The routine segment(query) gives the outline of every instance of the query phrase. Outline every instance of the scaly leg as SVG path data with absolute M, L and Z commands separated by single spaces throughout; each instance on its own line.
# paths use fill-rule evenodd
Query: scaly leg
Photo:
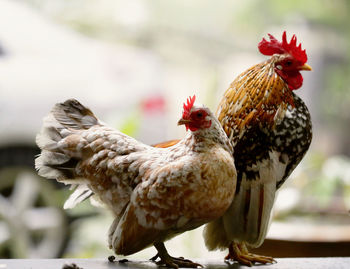
M 203 267 L 201 264 L 195 263 L 187 259 L 181 258 L 183 257 L 177 258 L 173 257 L 169 255 L 167 251 L 163 242 L 157 242 L 159 243 L 154 243 L 154 245 L 158 252 L 155 256 L 150 259 L 150 260 L 154 262 L 158 265 L 164 265 L 171 268 L 175 268 L 176 269 L 180 267 L 191 268 Z M 159 257 L 160 259 L 161 260 L 157 261 L 156 261 Z
M 229 253 L 225 258 L 225 260 L 232 261 L 236 261 L 241 264 L 251 267 L 254 263 L 259 263 L 263 264 L 272 263 L 276 263 L 276 261 L 272 257 L 253 254 L 254 253 L 250 253 L 245 243 L 234 243 L 232 242 L 229 246 Z

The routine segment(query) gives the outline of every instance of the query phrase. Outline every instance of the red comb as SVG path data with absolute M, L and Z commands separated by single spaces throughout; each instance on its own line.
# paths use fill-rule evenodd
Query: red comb
M 270 41 L 266 41 L 264 37 L 261 42 L 258 44 L 258 48 L 261 53 L 265 55 L 269 55 L 278 54 L 288 53 L 292 55 L 295 59 L 303 64 L 307 61 L 307 58 L 306 51 L 301 49 L 301 45 L 300 43 L 298 47 L 297 44 L 297 39 L 295 35 L 293 35 L 290 41 L 290 43 L 287 42 L 286 31 L 284 31 L 282 37 L 282 42 L 279 42 L 275 37 L 270 34 L 268 34 Z
M 188 118 L 190 114 L 190 110 L 191 110 L 195 101 L 196 97 L 194 94 L 192 98 L 191 95 L 188 99 L 187 97 L 187 103 L 184 103 L 183 106 L 183 117 L 184 119 Z

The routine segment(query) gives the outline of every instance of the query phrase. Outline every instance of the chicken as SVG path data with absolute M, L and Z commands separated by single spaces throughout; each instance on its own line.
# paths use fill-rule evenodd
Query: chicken
M 301 160 L 307 151 L 311 142 L 312 132 L 310 115 L 305 103 L 292 91 L 301 87 L 304 80 L 299 70 L 311 70 L 310 66 L 306 64 L 307 56 L 301 45 L 297 46 L 297 40 L 295 34 L 288 44 L 286 33 L 284 31 L 281 43 L 270 34 L 270 41 L 263 40 L 259 43 L 258 48 L 262 54 L 271 56 L 268 60 L 252 67 L 237 77 L 226 92 L 220 103 L 216 113 L 226 133 L 234 144 L 234 156 L 237 169 L 237 185 L 234 200 L 224 216 L 207 225 L 204 231 L 205 244 L 210 250 L 229 247 L 229 253 L 226 259 L 235 260 L 250 267 L 253 262 L 267 263 L 274 262 L 273 258 L 260 256 L 249 253 L 247 246 L 258 247 L 263 243 L 266 235 L 276 192 L 281 186 Z
M 234 146 L 234 158 L 237 171 L 237 183 L 234 200 L 229 208 L 223 216 L 206 225 L 203 233 L 206 245 L 209 250 L 222 249 L 230 249 L 226 259 L 250 266 L 256 262 L 265 264 L 274 262 L 273 258 L 253 254 L 248 251 L 248 246 L 255 248 L 262 244 L 266 236 L 276 192 L 282 185 L 301 160 L 307 151 L 311 142 L 312 130 L 310 115 L 305 103 L 292 91 L 302 87 L 303 80 L 300 70 L 311 70 L 310 66 L 306 64 L 307 56 L 301 45 L 297 46 L 297 40 L 294 34 L 289 44 L 284 31 L 281 43 L 270 34 L 270 41 L 263 39 L 258 46 L 261 53 L 265 55 L 272 56 L 268 60 L 252 67 L 237 77 L 226 91 L 218 107 L 216 114 L 226 133 Z M 157 145 L 163 147 L 176 144 L 174 140 L 167 143 Z
M 171 257 L 164 246 L 165 241 L 181 233 L 198 227 L 221 216 L 232 203 L 236 182 L 236 171 L 234 163 L 232 146 L 216 117 L 207 107 L 194 106 L 195 96 L 188 99 L 178 124 L 183 125 L 189 130 L 185 138 L 175 145 L 165 149 L 148 146 L 100 122 L 90 110 L 73 99 L 55 105 L 51 112 L 44 120 L 43 127 L 37 138 L 37 143 L 41 150 L 41 154 L 36 160 L 36 165 L 39 175 L 75 186 L 75 190 L 65 204 L 65 208 L 70 208 L 91 196 L 103 204 L 113 213 L 114 220 L 108 232 L 109 246 L 116 254 L 131 255 L 153 244 L 159 253 L 152 259 L 160 264 L 175 268 L 179 267 L 196 267 L 200 265 L 189 260 Z

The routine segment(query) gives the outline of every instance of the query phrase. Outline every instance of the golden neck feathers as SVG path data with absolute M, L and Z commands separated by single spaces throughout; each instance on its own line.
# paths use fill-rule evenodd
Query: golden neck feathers
M 282 120 L 289 105 L 294 106 L 292 92 L 284 81 L 275 71 L 275 58 L 272 57 L 267 61 L 256 65 L 245 71 L 234 80 L 226 91 L 218 107 L 216 114 L 226 133 L 230 139 L 235 136 L 241 136 L 245 130 L 256 124 L 272 128 Z

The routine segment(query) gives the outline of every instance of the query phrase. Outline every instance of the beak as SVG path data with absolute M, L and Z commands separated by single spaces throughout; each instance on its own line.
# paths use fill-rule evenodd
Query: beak
M 184 125 L 191 122 L 191 120 L 187 120 L 182 118 L 178 121 L 178 125 Z
M 302 70 L 307 71 L 312 71 L 312 69 L 310 65 L 306 64 L 305 64 L 298 69 Z

